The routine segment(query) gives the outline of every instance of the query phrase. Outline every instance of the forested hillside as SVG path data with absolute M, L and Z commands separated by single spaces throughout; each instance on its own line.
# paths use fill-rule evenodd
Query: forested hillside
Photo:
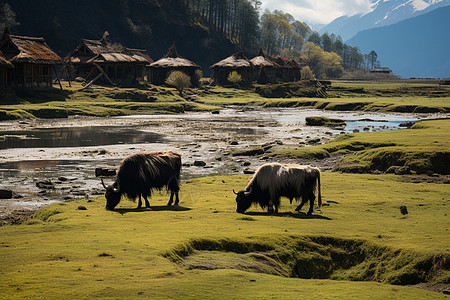
M 227 8 L 227 15 L 218 14 L 218 7 L 208 5 L 218 1 L 160 0 L 87 0 L 70 1 L 50 0 L 31 1 L 25 0 L 3 0 L 0 4 L 8 4 L 12 11 L 13 19 L 9 16 L 12 34 L 35 36 L 44 36 L 48 44 L 61 56 L 66 56 L 68 52 L 74 49 L 82 38 L 93 39 L 100 39 L 104 31 L 109 31 L 111 42 L 120 42 L 126 47 L 147 49 L 154 60 L 158 59 L 166 53 L 171 44 L 175 42 L 180 54 L 202 65 L 204 71 L 208 71 L 208 67 L 215 62 L 227 56 L 241 48 L 249 48 L 257 37 L 258 15 L 253 6 L 247 0 L 232 0 Z

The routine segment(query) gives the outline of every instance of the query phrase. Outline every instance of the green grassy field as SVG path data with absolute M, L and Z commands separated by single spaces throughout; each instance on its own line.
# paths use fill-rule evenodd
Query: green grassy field
M 192 179 L 182 183 L 181 207 L 166 208 L 167 195 L 156 195 L 151 199 L 152 211 L 134 209 L 137 204 L 123 199 L 115 212 L 105 211 L 105 198 L 56 204 L 41 209 L 26 224 L 0 227 L 0 287 L 3 299 L 44 298 L 118 298 L 249 299 L 261 298 L 350 299 L 446 299 L 445 295 L 400 285 L 422 282 L 448 284 L 450 280 L 450 268 L 448 206 L 449 186 L 444 184 L 406 183 L 398 181 L 400 177 L 392 175 L 363 175 L 324 173 L 322 177 L 322 190 L 325 206 L 308 216 L 304 213 L 293 213 L 296 205 L 283 198 L 279 215 L 268 215 L 258 207 L 254 207 L 246 214 L 237 214 L 233 191 L 244 188 L 250 176 L 221 176 Z M 405 204 L 409 213 L 403 216 L 398 208 Z
M 409 166 L 412 171 L 419 173 L 436 172 L 442 174 L 449 174 L 450 166 L 450 120 L 420 121 L 410 129 L 367 133 L 366 132 L 342 135 L 327 143 L 319 146 L 280 150 L 270 155 L 281 158 L 289 157 L 294 158 L 325 158 L 333 155 L 348 154 L 336 164 L 336 169 L 341 171 L 356 172 L 367 172 L 375 170 L 386 171 L 393 166 Z
M 126 88 L 106 87 L 94 85 L 88 89 L 81 91 L 82 85 L 74 82 L 70 88 L 67 82 L 63 82 L 63 91 L 59 90 L 56 84 L 53 90 L 40 89 L 20 91 L 15 94 L 10 91 L 1 93 L 0 112 L 0 120 L 30 118 L 64 118 L 70 115 L 109 116 L 139 114 L 170 113 L 181 113 L 187 111 L 207 111 L 216 110 L 225 105 L 255 105 L 269 107 L 304 107 L 331 110 L 353 110 L 407 112 L 450 112 L 450 88 L 433 83 L 420 83 L 404 81 L 399 82 L 353 81 L 341 81 L 332 81 L 332 86 L 328 90 L 328 98 L 314 98 L 296 97 L 294 91 L 292 95 L 287 90 L 287 98 L 266 98 L 256 93 L 257 87 L 271 88 L 271 86 L 257 86 L 239 89 L 216 86 L 206 86 L 201 89 L 190 89 L 186 91 L 187 98 L 180 97 L 174 88 L 146 85 L 134 88 Z

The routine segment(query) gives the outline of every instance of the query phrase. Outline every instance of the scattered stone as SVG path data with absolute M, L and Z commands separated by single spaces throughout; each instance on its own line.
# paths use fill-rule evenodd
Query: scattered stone
M 84 206 L 81 205 L 77 207 L 77 210 L 86 210 L 88 209 Z
M 407 207 L 405 206 L 400 206 L 400 212 L 403 214 L 401 215 L 405 215 L 408 214 Z
M 247 168 L 243 170 L 243 173 L 246 174 L 253 174 L 257 171 L 256 170 L 248 168 Z
M 202 166 L 200 167 L 206 166 L 206 163 L 205 162 L 200 160 L 195 160 L 193 165 L 196 166 Z
M 12 190 L 0 189 L 0 199 L 11 199 L 13 196 L 13 192 Z
M 215 110 L 210 113 L 214 114 L 220 114 L 220 111 L 219 110 Z
M 243 166 L 250 166 L 251 164 L 252 163 L 248 161 L 244 161 L 243 164 Z
M 315 139 L 311 139 L 307 141 L 309 145 L 310 144 L 315 144 L 320 142 L 320 138 L 313 138 Z
M 58 180 L 62 182 L 68 181 L 68 178 L 64 177 L 59 177 Z
M 54 184 L 49 180 L 45 180 L 47 181 L 41 181 L 36 183 L 36 187 L 43 189 L 54 189 Z
M 116 174 L 116 170 L 114 169 L 102 168 L 100 167 L 95 169 L 95 173 L 96 177 L 103 176 L 115 176 Z
M 405 121 L 407 122 L 404 122 L 400 124 L 399 123 L 399 127 L 403 127 L 410 128 L 413 124 L 414 126 L 414 122 L 409 121 Z
M 230 145 L 238 145 L 239 144 L 238 141 L 232 141 L 231 140 Z
M 354 129 L 353 132 L 354 133 L 358 133 L 361 132 L 357 129 Z

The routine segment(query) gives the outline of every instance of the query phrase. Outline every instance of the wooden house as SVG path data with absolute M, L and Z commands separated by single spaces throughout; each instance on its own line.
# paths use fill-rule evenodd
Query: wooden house
M 146 68 L 152 61 L 146 50 L 125 48 L 117 44 L 111 44 L 107 39 L 109 34 L 106 32 L 100 40 L 96 40 L 82 39 L 81 42 L 65 59 L 66 66 L 69 66 L 71 78 L 80 77 L 86 80 L 93 78 L 97 75 L 99 80 L 104 74 L 103 82 L 108 82 L 114 85 L 132 83 L 138 81 L 144 81 L 147 73 Z
M 276 71 L 278 67 L 276 63 L 271 60 L 267 58 L 262 49 L 260 48 L 257 56 L 250 60 L 253 66 L 252 75 L 252 80 L 262 84 L 269 83 L 277 83 Z
M 6 60 L 6 59 L 0 51 L 0 89 L 4 88 L 7 86 L 8 82 L 8 76 L 11 71 L 14 67 L 10 62 Z
M 187 59 L 180 56 L 177 51 L 175 45 L 172 45 L 168 52 L 165 56 L 149 65 L 149 82 L 150 82 L 156 85 L 163 85 L 168 77 L 172 71 L 180 71 L 186 74 L 191 78 L 191 84 L 196 87 L 199 83 L 199 77 L 196 71 L 201 69 L 201 67 L 195 63 Z
M 30 37 L 11 35 L 6 27 L 0 42 L 0 50 L 3 54 L 5 59 L 11 63 L 15 68 L 7 72 L 7 84 L 17 87 L 52 87 L 53 75 L 56 64 L 61 64 L 61 59 L 56 53 L 51 50 L 42 37 Z
M 278 57 L 279 58 L 277 58 L 273 60 L 277 65 L 276 72 L 276 76 L 279 82 L 292 82 L 299 81 L 301 78 L 301 67 L 299 63 L 298 63 L 294 60 L 290 60 Z
M 247 84 L 252 83 L 252 75 L 253 65 L 245 56 L 242 52 L 238 52 L 227 58 L 211 66 L 214 72 L 213 76 L 215 83 L 225 85 L 230 84 L 228 77 L 231 72 L 236 71 L 240 75 L 242 79 L 242 83 Z

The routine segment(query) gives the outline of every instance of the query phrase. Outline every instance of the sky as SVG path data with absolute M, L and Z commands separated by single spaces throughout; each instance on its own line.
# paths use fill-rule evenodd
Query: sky
M 363 13 L 370 10 L 370 0 L 262 0 L 262 10 L 268 9 L 272 11 L 276 9 L 292 15 L 295 19 L 306 23 L 315 27 L 320 24 L 324 25 L 329 23 L 338 17 L 345 15 L 353 15 L 357 13 Z

